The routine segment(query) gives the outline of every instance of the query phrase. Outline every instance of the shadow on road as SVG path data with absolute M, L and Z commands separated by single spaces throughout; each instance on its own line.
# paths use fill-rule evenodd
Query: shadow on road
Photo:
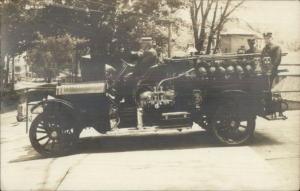
M 144 150 L 163 150 L 182 149 L 195 148 L 208 147 L 219 146 L 214 143 L 213 138 L 206 132 L 203 131 L 201 132 L 182 133 L 170 134 L 144 135 L 136 136 L 116 136 L 104 137 L 89 139 L 89 138 L 81 140 L 80 148 L 77 150 L 81 153 L 91 153 L 98 152 L 96 153 L 113 152 L 133 151 Z
M 216 144 L 212 136 L 208 133 L 204 131 L 198 132 L 183 133 L 171 134 L 144 135 L 134 136 L 130 135 L 122 136 L 112 136 L 85 138 L 81 139 L 79 144 L 77 148 L 73 154 L 90 153 L 108 153 L 117 152 L 134 151 L 157 150 L 163 150 L 186 149 L 214 147 L 221 147 L 221 145 Z M 254 147 L 259 146 L 277 145 L 282 143 L 277 141 L 271 137 L 258 132 L 256 132 L 254 141 L 249 145 Z M 17 159 L 10 161 L 11 163 L 28 161 L 33 160 L 43 159 L 43 157 L 36 153 L 31 146 L 27 146 L 24 148 L 27 152 L 26 155 L 18 157 Z
M 255 136 L 253 141 L 252 142 L 250 146 L 255 147 L 264 146 L 279 145 L 283 144 L 283 143 L 272 137 L 269 134 L 267 135 L 263 133 L 257 132 L 255 132 Z
M 14 160 L 10 160 L 9 162 L 11 163 L 22 162 L 34 160 L 43 159 L 44 157 L 40 155 L 33 149 L 31 145 L 28 145 L 24 147 L 24 149 L 27 153 L 27 154 L 19 156 L 18 158 Z

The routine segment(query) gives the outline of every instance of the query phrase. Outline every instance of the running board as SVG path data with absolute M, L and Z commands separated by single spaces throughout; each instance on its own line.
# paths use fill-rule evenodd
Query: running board
M 171 127 L 153 126 L 146 126 L 141 129 L 135 128 L 136 127 L 126 128 L 122 128 L 116 129 L 106 132 L 106 135 L 127 135 L 136 134 L 151 133 L 176 132 L 188 132 L 201 131 L 201 128 L 192 128 L 192 126 L 185 126 Z

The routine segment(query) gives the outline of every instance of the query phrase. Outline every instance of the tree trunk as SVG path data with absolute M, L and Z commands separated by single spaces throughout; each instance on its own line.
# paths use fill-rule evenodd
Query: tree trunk
M 75 60 L 75 65 L 74 78 L 74 82 L 77 82 L 78 81 L 78 77 L 79 63 L 79 51 L 77 46 L 76 44 L 75 53 L 75 58 L 74 62 Z
M 94 39 L 96 40 L 92 40 L 90 48 L 91 56 L 91 61 L 89 70 L 90 71 L 86 74 L 90 76 L 86 76 L 89 81 L 92 81 L 105 80 L 105 65 L 106 55 L 104 54 L 105 50 L 105 46 L 103 46 L 104 42 L 101 46 L 99 43 L 97 43 L 98 38 Z
M 211 50 L 211 45 L 213 40 L 214 32 L 215 31 L 210 31 L 210 33 L 208 39 L 208 43 L 206 51 L 206 54 L 210 54 Z
M 9 82 L 9 79 L 10 65 L 9 66 L 10 62 L 10 58 L 7 54 L 6 67 L 6 73 L 5 80 L 5 84 L 6 86 Z
M 201 29 L 198 41 L 196 45 L 196 48 L 199 52 L 204 50 L 204 43 L 206 38 L 205 27 L 206 19 L 203 19 L 201 25 Z
M 5 56 L 1 55 L 0 66 L 0 81 L 1 79 L 0 84 L 0 92 L 4 92 L 5 79 L 4 66 L 5 66 L 4 57 Z
M 214 54 L 216 54 L 219 48 L 220 44 L 220 35 L 222 30 L 222 26 L 221 28 L 217 30 L 216 44 L 214 50 Z
M 171 58 L 172 54 L 171 55 L 172 49 L 171 43 L 172 37 L 172 24 L 170 21 L 168 24 L 168 57 Z
M 193 32 L 194 38 L 194 43 L 197 50 L 199 51 L 198 47 L 198 43 L 199 39 L 198 40 L 199 35 L 198 37 L 199 33 L 198 20 L 198 19 L 195 14 L 194 11 L 195 7 L 191 7 L 190 10 L 191 17 L 192 23 Z
M 107 34 L 108 35 L 107 31 L 105 31 L 104 26 L 99 26 L 99 23 L 98 16 L 96 13 L 91 15 L 92 20 L 91 22 L 93 30 L 93 35 L 91 36 L 90 43 L 90 54 L 91 58 L 90 63 L 91 61 L 90 66 L 86 68 L 87 70 L 86 77 L 85 75 L 86 80 L 91 81 L 105 80 L 105 67 L 107 56 L 106 54 L 107 50 L 107 42 L 110 40 L 108 36 L 103 36 L 103 34 Z
M 210 29 L 210 33 L 208 39 L 208 43 L 206 51 L 206 54 L 210 54 L 211 50 L 211 47 L 214 35 L 215 35 L 215 23 L 217 14 L 218 4 L 218 0 L 217 0 L 214 12 L 212 23 Z

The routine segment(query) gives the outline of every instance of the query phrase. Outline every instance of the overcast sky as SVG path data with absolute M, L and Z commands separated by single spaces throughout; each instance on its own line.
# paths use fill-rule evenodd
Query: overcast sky
M 274 32 L 279 38 L 285 38 L 288 40 L 296 39 L 300 40 L 300 0 L 267 0 L 263 1 L 263 0 L 258 1 L 254 0 L 248 0 L 241 8 L 234 13 L 234 16 L 238 17 L 248 22 L 254 26 L 259 27 L 261 30 L 266 31 Z
M 254 28 L 258 28 L 261 32 L 273 32 L 274 38 L 287 41 L 292 42 L 296 40 L 300 42 L 300 0 L 246 0 L 242 7 L 236 10 L 232 15 L 232 17 L 236 17 L 247 22 L 253 26 Z M 180 17 L 188 22 L 191 22 L 189 13 L 187 10 L 182 13 L 179 13 Z

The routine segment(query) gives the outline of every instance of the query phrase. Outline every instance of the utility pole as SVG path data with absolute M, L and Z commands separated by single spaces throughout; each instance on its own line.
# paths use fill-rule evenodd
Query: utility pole
M 164 4 L 162 8 L 163 16 L 162 14 L 162 19 L 160 19 L 161 22 L 167 24 L 168 28 L 168 57 L 171 58 L 172 54 L 172 23 L 174 23 L 174 19 L 171 14 L 172 12 L 171 8 L 167 6 L 166 1 L 162 1 L 165 2 L 162 4 Z
M 9 79 L 10 67 L 10 57 L 8 54 L 6 57 L 6 68 L 5 81 L 5 85 L 6 87 L 9 83 Z
M 172 46 L 171 48 L 172 34 L 172 23 L 170 20 L 168 23 L 168 57 L 171 58 Z
M 160 19 L 160 22 L 165 23 L 168 27 L 168 57 L 170 58 L 172 55 L 172 25 L 174 22 L 174 20 L 169 18 L 165 19 Z
M 2 55 L 0 55 L 1 59 L 0 60 L 0 93 L 1 91 L 0 96 L 1 98 L 3 91 L 4 93 L 4 87 L 5 83 L 4 85 L 5 79 L 5 74 L 4 70 L 5 72 L 4 68 L 5 64 L 4 59 Z
M 15 65 L 14 64 L 15 60 L 15 56 L 13 54 L 12 61 L 12 90 L 16 89 L 15 88 Z
M 76 45 L 75 52 L 75 65 L 74 78 L 75 78 L 74 81 L 77 82 L 78 78 L 78 70 L 79 66 L 78 68 L 79 62 L 79 56 L 78 49 L 78 45 Z

